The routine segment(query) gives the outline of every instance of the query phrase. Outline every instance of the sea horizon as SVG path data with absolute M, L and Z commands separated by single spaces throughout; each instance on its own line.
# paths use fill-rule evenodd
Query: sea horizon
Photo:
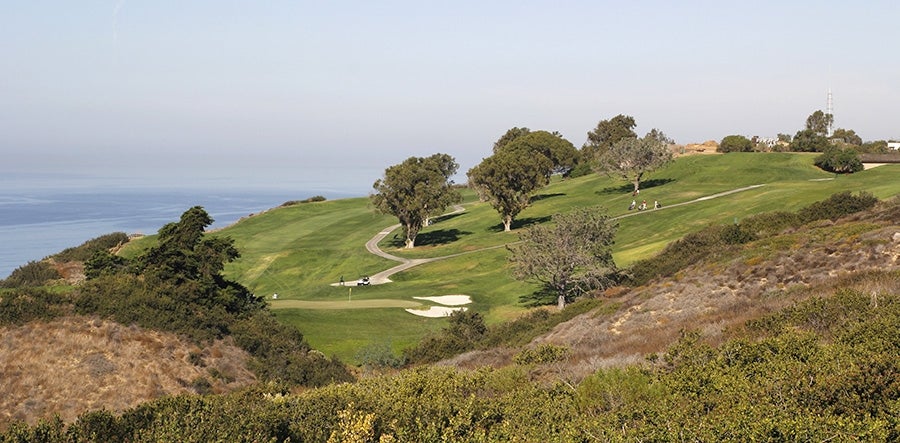
M 85 174 L 15 173 L 4 174 L 0 182 L 0 262 L 0 279 L 7 278 L 13 270 L 32 261 L 37 261 L 105 234 L 120 232 L 145 235 L 154 234 L 167 223 L 177 221 L 183 212 L 194 206 L 202 206 L 215 221 L 208 229 L 218 229 L 232 224 L 245 217 L 279 206 L 285 202 L 319 196 L 331 200 L 366 196 L 376 177 L 360 179 L 335 186 L 326 186 L 326 181 L 307 178 L 255 180 L 209 177 L 189 181 L 140 177 L 120 177 Z

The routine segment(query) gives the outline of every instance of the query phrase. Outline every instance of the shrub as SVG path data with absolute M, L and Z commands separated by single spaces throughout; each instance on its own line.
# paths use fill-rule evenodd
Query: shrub
M 123 232 L 113 232 L 115 233 L 106 234 L 87 241 L 79 246 L 65 249 L 51 257 L 58 261 L 86 261 L 99 251 L 107 251 L 128 241 L 128 236 Z
M 233 324 L 231 332 L 236 344 L 248 352 L 255 358 L 250 365 L 258 377 L 267 380 L 276 380 L 308 386 L 320 386 L 334 382 L 352 381 L 353 377 L 338 359 L 329 359 L 320 353 L 311 349 L 299 331 L 292 327 L 279 322 L 270 311 L 259 311 Z
M 831 195 L 828 199 L 818 202 L 813 203 L 801 209 L 798 213 L 801 220 L 805 223 L 818 220 L 830 219 L 834 221 L 843 216 L 870 209 L 877 203 L 878 199 L 871 194 L 866 192 L 861 192 L 854 196 L 849 190 Z
M 568 347 L 549 344 L 542 344 L 534 348 L 526 348 L 514 357 L 514 362 L 519 365 L 540 364 L 552 363 L 564 360 L 570 355 L 570 351 Z
M 795 213 L 780 211 L 769 212 L 757 214 L 746 218 L 740 224 L 745 230 L 758 238 L 763 238 L 775 235 L 791 227 L 795 227 L 801 225 L 801 218 Z
M 405 362 L 404 358 L 395 354 L 391 348 L 390 343 L 372 343 L 360 349 L 356 354 L 356 358 L 365 369 L 369 370 L 390 369 L 395 369 L 401 367 Z
M 832 148 L 820 155 L 814 160 L 814 164 L 825 171 L 837 173 L 852 173 L 864 170 L 864 168 L 857 151 L 852 148 L 847 148 L 843 149 L 837 148 Z
M 69 310 L 68 300 L 65 296 L 44 290 L 33 288 L 23 288 L 4 292 L 0 296 L 0 326 L 24 324 L 33 320 L 48 320 L 64 314 Z
M 0 281 L 0 287 L 10 288 L 23 287 L 32 287 L 45 286 L 50 282 L 61 278 L 60 273 L 46 261 L 31 261 L 17 268 L 5 279 Z
M 319 202 L 326 201 L 326 197 L 319 195 L 311 197 L 304 200 L 292 200 L 284 202 L 279 206 L 286 207 L 293 206 L 306 203 Z

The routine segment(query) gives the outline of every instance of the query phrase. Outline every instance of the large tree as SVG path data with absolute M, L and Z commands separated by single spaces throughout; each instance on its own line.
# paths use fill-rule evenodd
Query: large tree
M 451 155 L 438 153 L 428 157 L 411 157 L 399 164 L 386 169 L 383 178 L 376 181 L 373 186 L 376 192 L 371 197 L 372 202 L 380 212 L 397 216 L 405 232 L 405 248 L 414 248 L 416 236 L 429 217 L 443 212 L 447 207 L 460 201 L 461 197 L 450 178 L 455 174 L 459 166 Z
M 820 110 L 817 110 L 806 119 L 806 129 L 814 132 L 816 135 L 827 136 L 829 129 L 833 123 L 833 114 L 827 114 Z
M 599 173 L 603 173 L 613 176 L 619 176 L 633 183 L 634 191 L 639 191 L 641 180 L 645 174 L 661 167 L 671 161 L 673 157 L 669 146 L 651 133 L 641 138 L 634 137 L 621 139 L 603 153 L 597 156 L 595 170 Z
M 494 143 L 493 152 L 495 153 L 506 145 L 514 140 L 531 132 L 529 128 L 525 127 L 520 128 L 518 127 L 514 127 L 510 129 Z
M 553 163 L 543 155 L 521 155 L 521 151 L 513 150 L 504 150 L 485 159 L 478 165 L 468 171 L 468 183 L 479 195 L 482 200 L 490 203 L 500 214 L 505 231 L 510 231 L 512 222 L 516 216 L 530 204 L 532 194 L 537 190 L 545 186 L 549 181 L 547 171 L 551 169 Z
M 520 233 L 521 242 L 508 247 L 514 274 L 518 279 L 535 281 L 556 293 L 558 309 L 563 309 L 567 301 L 591 290 L 602 289 L 612 284 L 616 268 L 611 252 L 617 225 L 601 207 L 578 209 L 569 213 L 554 215 L 551 223 L 531 226 Z
M 825 152 L 831 145 L 826 137 L 812 129 L 804 129 L 796 133 L 789 146 L 791 151 L 800 152 Z
M 564 174 L 574 168 L 579 158 L 579 153 L 572 143 L 565 139 L 557 132 L 551 132 L 540 130 L 521 135 L 499 147 L 495 144 L 494 153 L 511 153 L 524 157 L 539 155 L 546 157 L 551 163 L 546 172 L 547 177 L 555 173 Z
M 601 155 L 619 141 L 626 138 L 633 138 L 638 136 L 634 131 L 636 124 L 634 117 L 620 114 L 610 119 L 599 121 L 595 129 L 587 133 L 588 139 L 582 148 L 582 154 L 585 159 L 590 159 Z
M 838 139 L 844 143 L 860 147 L 863 145 L 863 141 L 861 137 L 855 133 L 855 130 L 839 128 L 834 130 L 831 139 Z

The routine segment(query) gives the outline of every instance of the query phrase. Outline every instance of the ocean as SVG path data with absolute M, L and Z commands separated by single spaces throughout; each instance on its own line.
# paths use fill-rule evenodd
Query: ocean
M 102 235 L 114 232 L 124 232 L 128 234 L 154 234 L 166 223 L 177 221 L 182 213 L 193 206 L 203 206 L 215 221 L 210 229 L 227 226 L 246 216 L 278 206 L 287 201 L 304 199 L 318 195 L 331 199 L 367 196 L 366 180 L 339 188 L 326 187 L 319 184 L 298 182 L 263 186 L 231 181 L 215 181 L 174 186 L 169 182 L 138 181 L 119 178 L 22 174 L 15 176 L 7 174 L 0 183 L 0 279 L 5 278 L 16 268 L 33 260 L 38 260 Z

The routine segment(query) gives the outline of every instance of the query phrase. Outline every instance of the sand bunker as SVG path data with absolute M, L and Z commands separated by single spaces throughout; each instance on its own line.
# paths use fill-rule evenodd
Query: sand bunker
M 448 295 L 446 296 L 420 297 L 412 297 L 418 300 L 425 300 L 440 304 L 445 306 L 432 306 L 425 309 L 404 309 L 408 312 L 414 315 L 433 318 L 437 318 L 451 315 L 454 311 L 464 311 L 468 308 L 462 307 L 451 308 L 446 306 L 459 306 L 471 303 L 471 298 L 467 295 Z
M 468 308 L 462 307 L 453 308 L 444 306 L 433 306 L 426 309 L 406 309 L 404 310 L 414 315 L 425 317 L 436 318 L 443 317 L 451 315 L 454 311 L 464 311 Z
M 445 296 L 423 297 L 413 297 L 414 299 L 431 301 L 442 305 L 451 306 L 458 306 L 472 303 L 469 295 L 447 295 Z

